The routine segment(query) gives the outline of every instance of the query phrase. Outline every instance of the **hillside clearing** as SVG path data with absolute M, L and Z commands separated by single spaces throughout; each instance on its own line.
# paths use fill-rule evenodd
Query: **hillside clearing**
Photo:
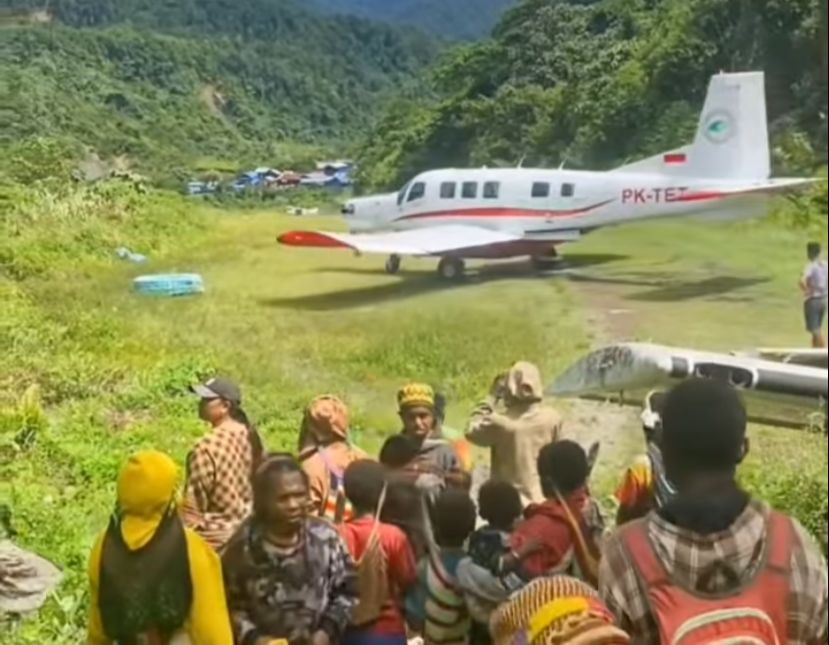
M 150 267 L 106 262 L 77 266 L 62 279 L 31 278 L 14 287 L 3 322 L 53 344 L 42 344 L 44 419 L 35 392 L 2 410 L 0 430 L 32 429 L 31 442 L 3 464 L 10 474 L 0 486 L 0 499 L 8 501 L 20 544 L 54 560 L 66 570 L 67 581 L 37 619 L 22 624 L 9 643 L 78 642 L 84 619 L 86 557 L 94 537 L 112 509 L 114 479 L 122 459 L 136 448 L 153 446 L 170 452 L 180 462 L 202 429 L 185 385 L 217 369 L 243 383 L 248 411 L 259 423 L 270 449 L 294 449 L 302 407 L 312 395 L 331 391 L 343 396 L 352 406 L 356 441 L 371 451 L 396 428 L 395 389 L 408 379 L 426 379 L 449 394 L 449 425 L 458 429 L 495 374 L 520 357 L 535 360 L 549 379 L 594 345 L 622 336 L 719 348 L 798 343 L 803 339 L 796 293 L 791 285 L 800 267 L 803 237 L 758 225 L 654 224 L 600 233 L 567 250 L 569 273 L 537 278 L 520 262 L 475 266 L 466 282 L 447 286 L 434 276 L 434 260 L 406 260 L 400 276 L 384 275 L 381 258 L 322 251 L 305 252 L 278 247 L 274 237 L 288 228 L 339 225 L 326 217 L 299 220 L 268 211 L 229 214 L 203 209 L 202 228 L 182 249 L 153 258 Z M 566 433 L 585 443 L 599 439 L 603 445 L 594 488 L 607 501 L 623 466 L 641 447 L 636 411 L 613 406 L 561 401 L 567 420 Z M 826 439 L 818 436 L 755 428 L 749 481 L 777 501 L 779 478 L 797 472 L 805 491 L 786 505 L 803 504 L 809 514 L 810 474 L 827 471 Z M 209 290 L 202 298 L 144 299 L 130 292 L 130 279 L 140 273 L 171 270 L 202 272 Z M 13 348 L 5 378 L 19 368 Z

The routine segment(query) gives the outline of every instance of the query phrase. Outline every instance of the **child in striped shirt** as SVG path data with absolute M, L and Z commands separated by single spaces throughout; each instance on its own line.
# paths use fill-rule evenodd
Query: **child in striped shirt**
M 410 627 L 414 630 L 422 633 L 425 645 L 464 645 L 469 642 L 471 620 L 457 576 L 458 565 L 466 555 L 464 545 L 475 527 L 476 517 L 475 506 L 465 491 L 449 488 L 437 498 L 432 514 L 436 547 L 430 548 L 428 555 L 422 559 L 418 567 L 418 582 L 408 596 L 406 602 L 406 617 Z

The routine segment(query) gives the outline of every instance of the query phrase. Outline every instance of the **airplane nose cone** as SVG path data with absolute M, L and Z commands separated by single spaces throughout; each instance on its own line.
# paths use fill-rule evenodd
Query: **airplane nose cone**
M 342 205 L 341 210 L 341 214 L 346 215 L 353 215 L 355 212 L 355 205 L 351 203 L 347 203 Z

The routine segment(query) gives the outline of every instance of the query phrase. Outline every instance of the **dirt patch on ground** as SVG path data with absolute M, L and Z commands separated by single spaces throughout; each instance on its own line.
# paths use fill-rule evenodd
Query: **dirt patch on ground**
M 644 445 L 637 409 L 610 402 L 599 402 L 579 400 L 574 400 L 567 403 L 563 432 L 564 438 L 576 441 L 586 449 L 596 442 L 600 443 L 600 451 L 593 472 L 593 483 L 597 493 L 601 496 L 611 495 L 621 475 L 630 464 L 637 453 L 643 451 Z
M 607 342 L 618 342 L 636 338 L 637 332 L 637 319 L 636 314 L 614 288 L 607 285 L 583 283 L 576 283 L 575 293 L 577 301 L 581 303 L 586 312 L 586 317 L 598 340 L 603 344 Z

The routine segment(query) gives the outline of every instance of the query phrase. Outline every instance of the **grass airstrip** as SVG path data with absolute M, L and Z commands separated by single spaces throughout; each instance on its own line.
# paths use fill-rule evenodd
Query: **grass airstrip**
M 436 277 L 434 260 L 405 259 L 399 276 L 385 275 L 381 256 L 355 257 L 348 252 L 279 248 L 275 235 L 288 229 L 340 226 L 334 217 L 295 218 L 273 211 L 230 213 L 204 209 L 207 229 L 142 266 L 109 262 L 57 279 L 28 281 L 24 299 L 14 301 L 15 320 L 31 320 L 32 334 L 44 334 L 50 349 L 40 359 L 50 383 L 44 400 L 33 387 L 4 413 L 32 434 L 30 441 L 0 448 L 17 453 L 4 461 L 0 500 L 8 504 L 18 543 L 50 558 L 65 570 L 66 580 L 39 617 L 18 626 L 4 643 L 80 643 L 85 610 L 85 560 L 95 534 L 104 527 L 114 502 L 114 481 L 120 463 L 133 449 L 150 446 L 169 451 L 180 462 L 202 430 L 186 385 L 216 370 L 240 381 L 250 415 L 258 422 L 271 449 L 294 449 L 303 405 L 317 393 L 336 392 L 351 405 L 356 442 L 372 451 L 396 429 L 395 390 L 409 379 L 426 380 L 449 394 L 448 425 L 459 429 L 496 374 L 518 359 L 535 361 L 549 380 L 587 350 L 606 342 L 637 339 L 724 351 L 759 346 L 804 345 L 797 280 L 803 263 L 804 235 L 759 223 L 662 222 L 599 232 L 564 250 L 569 268 L 558 275 L 536 276 L 523 261 L 471 266 L 465 281 L 446 285 Z M 827 442 L 821 434 L 753 427 L 753 453 L 745 475 L 751 487 L 819 526 L 824 509 L 813 509 L 809 499 L 827 488 Z M 598 438 L 604 442 L 594 485 L 611 510 L 610 495 L 625 463 L 642 448 L 636 412 L 605 405 L 560 401 L 569 434 L 586 442 Z M 192 298 L 150 299 L 131 293 L 131 279 L 141 272 L 196 271 L 204 276 L 207 293 Z

